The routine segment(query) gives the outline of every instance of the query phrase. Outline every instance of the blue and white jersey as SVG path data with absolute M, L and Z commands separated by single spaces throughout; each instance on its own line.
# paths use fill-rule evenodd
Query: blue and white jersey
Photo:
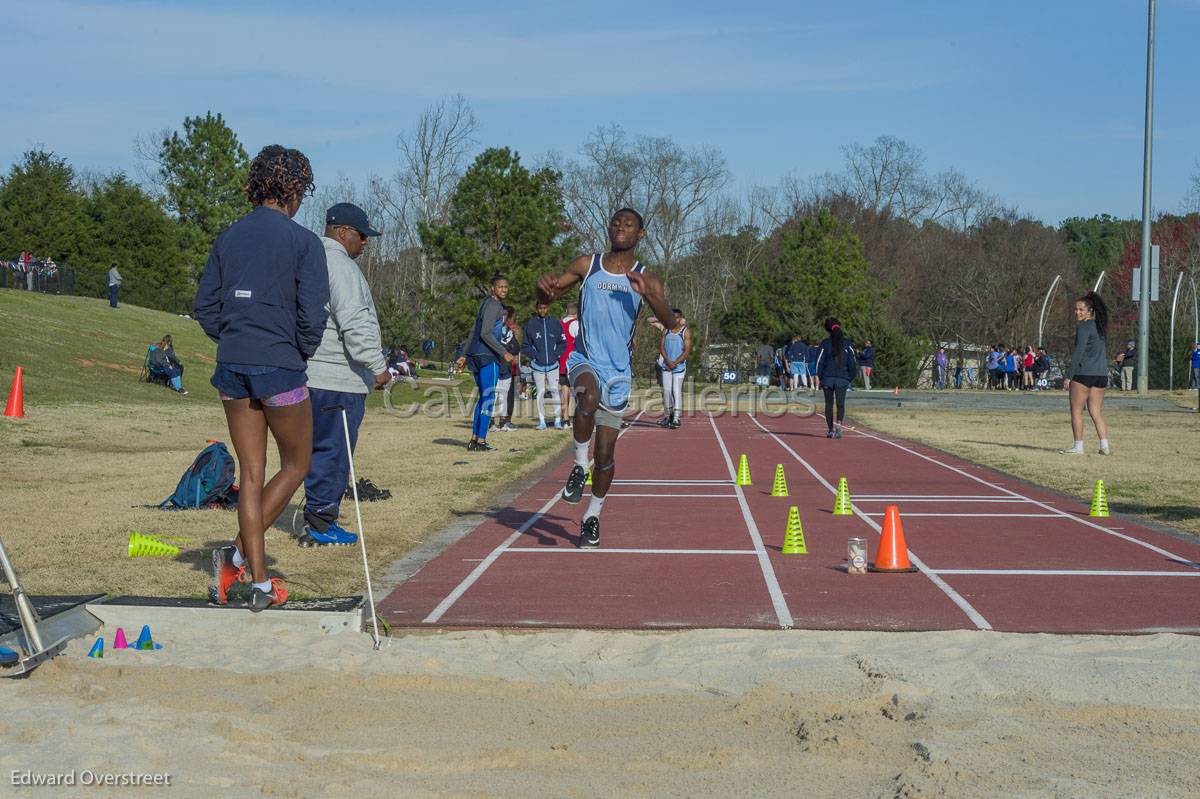
M 664 338 L 663 347 L 668 358 L 672 360 L 678 360 L 685 350 L 684 333 L 686 330 L 686 326 L 682 326 L 678 332 L 667 331 Z M 682 373 L 686 371 L 686 361 L 682 361 L 677 364 L 671 373 Z
M 631 366 L 632 344 L 636 322 L 641 306 L 642 298 L 632 288 L 626 274 L 615 274 L 604 269 L 601 254 L 594 254 L 588 274 L 582 282 L 579 298 L 579 332 L 575 342 L 575 350 L 596 369 L 604 373 L 629 373 Z M 645 267 L 638 261 L 629 271 L 641 273 Z

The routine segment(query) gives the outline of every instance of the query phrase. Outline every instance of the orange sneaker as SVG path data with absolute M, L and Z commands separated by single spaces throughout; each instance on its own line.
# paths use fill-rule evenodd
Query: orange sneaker
M 213 604 L 225 606 L 228 602 L 228 594 L 231 587 L 243 579 L 246 572 L 244 566 L 238 567 L 234 565 L 233 558 L 236 548 L 231 544 L 212 550 L 212 572 L 213 578 L 209 590 L 209 601 Z
M 265 592 L 257 587 L 253 587 L 250 597 L 247 602 L 247 607 L 253 612 L 260 612 L 272 606 L 279 606 L 286 602 L 288 595 L 286 586 L 281 578 L 271 578 L 271 591 Z

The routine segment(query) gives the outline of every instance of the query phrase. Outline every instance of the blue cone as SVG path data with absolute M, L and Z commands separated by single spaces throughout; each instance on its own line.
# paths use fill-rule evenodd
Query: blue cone
M 88 658 L 103 658 L 104 652 L 104 641 L 102 635 L 94 643 L 88 654 Z
M 17 652 L 0 646 L 0 665 L 10 665 L 16 663 L 21 659 Z
M 144 625 L 137 640 L 134 648 L 138 650 L 153 650 L 155 647 L 150 630 L 149 625 Z

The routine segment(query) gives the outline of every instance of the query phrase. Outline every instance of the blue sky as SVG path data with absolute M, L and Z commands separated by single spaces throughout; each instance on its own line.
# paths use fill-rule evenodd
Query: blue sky
M 894 134 L 923 149 L 931 171 L 954 167 L 1009 204 L 1050 223 L 1078 214 L 1140 215 L 1146 0 L 946 0 L 741 2 L 457 2 L 104 2 L 0 0 L 11 57 L 0 80 L 6 124 L 0 127 L 0 163 L 6 167 L 34 144 L 55 150 L 79 169 L 136 173 L 133 137 L 180 125 L 185 116 L 220 110 L 251 153 L 273 141 L 301 148 L 312 158 L 319 183 L 394 171 L 396 138 L 430 102 L 461 91 L 480 120 L 479 145 L 508 145 L 529 158 L 553 149 L 569 155 L 599 126 L 618 121 L 630 134 L 668 135 L 686 145 L 712 144 L 723 150 L 739 189 L 839 168 L 842 145 Z M 1158 0 L 1155 127 L 1155 209 L 1179 210 L 1200 156 L 1200 0 Z

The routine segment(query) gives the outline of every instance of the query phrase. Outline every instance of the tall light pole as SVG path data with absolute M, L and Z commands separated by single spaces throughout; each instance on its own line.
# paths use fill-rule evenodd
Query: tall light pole
M 1038 330 L 1038 349 L 1042 348 L 1043 344 L 1043 333 L 1046 310 L 1055 289 L 1061 280 L 1061 275 L 1056 275 L 1053 280 L 1045 296 L 1039 317 Z
M 1137 369 L 1137 392 L 1143 394 L 1147 392 L 1150 356 L 1149 347 L 1151 280 L 1151 191 L 1152 155 L 1154 52 L 1156 0 L 1148 0 L 1148 22 L 1144 145 L 1143 199 L 1142 218 L 1142 240 Z

